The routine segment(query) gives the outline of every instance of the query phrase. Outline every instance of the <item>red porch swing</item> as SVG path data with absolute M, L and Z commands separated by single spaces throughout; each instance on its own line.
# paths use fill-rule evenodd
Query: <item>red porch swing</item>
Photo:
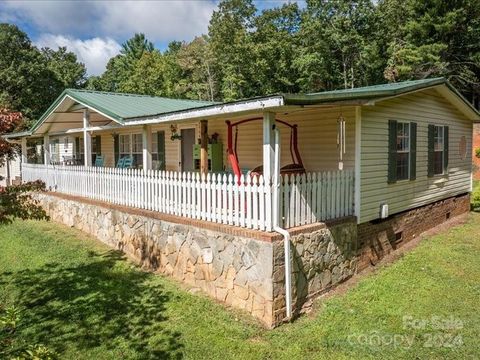
M 241 171 L 238 158 L 237 151 L 238 129 L 239 125 L 254 121 L 263 120 L 262 116 L 256 118 L 246 119 L 233 123 L 229 121 L 226 121 L 228 129 L 227 140 L 228 144 L 227 153 L 228 160 L 235 175 L 239 177 L 241 176 Z M 292 163 L 284 166 L 279 170 L 282 175 L 297 174 L 301 174 L 306 172 L 298 149 L 297 136 L 297 125 L 292 125 L 282 120 L 276 119 L 275 121 L 290 128 L 290 152 L 292 160 Z M 249 172 L 250 176 L 258 176 L 263 174 L 263 165 L 261 165 L 256 167 Z M 233 139 L 233 128 L 235 128 L 235 139 Z

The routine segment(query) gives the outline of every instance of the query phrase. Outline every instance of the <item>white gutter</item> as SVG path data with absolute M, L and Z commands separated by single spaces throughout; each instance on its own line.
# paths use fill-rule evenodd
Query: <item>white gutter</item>
M 280 176 L 280 132 L 278 128 L 274 126 L 275 140 L 275 156 L 273 180 L 273 186 L 274 190 L 273 195 L 273 230 L 281 234 L 284 238 L 285 285 L 286 315 L 287 320 L 290 320 L 292 316 L 292 302 L 291 279 L 291 266 L 290 235 L 288 231 L 279 226 L 279 214 Z
M 256 110 L 261 111 L 266 110 L 264 109 L 279 107 L 284 105 L 284 101 L 283 96 L 273 96 L 268 98 L 257 99 L 241 101 L 233 103 L 221 104 L 214 106 L 210 106 L 203 108 L 194 109 L 162 115 L 157 115 L 148 117 L 129 119 L 124 120 L 126 126 L 144 125 L 155 124 L 174 121 L 188 120 L 207 117 L 227 115 L 229 114 Z

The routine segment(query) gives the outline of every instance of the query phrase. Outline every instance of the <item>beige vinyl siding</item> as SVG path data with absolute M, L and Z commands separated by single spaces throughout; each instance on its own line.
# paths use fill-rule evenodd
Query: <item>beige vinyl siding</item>
M 301 156 L 307 171 L 317 171 L 338 170 L 339 152 L 337 146 L 337 121 L 341 113 L 346 121 L 346 153 L 344 157 L 344 169 L 354 168 L 355 132 L 355 112 L 354 107 L 333 108 L 297 109 L 292 111 L 288 114 L 278 114 L 277 117 L 290 123 L 298 125 L 298 145 Z M 263 163 L 262 155 L 263 133 L 262 120 L 241 125 L 239 129 L 237 149 L 241 168 L 251 170 Z M 181 140 L 170 140 L 171 134 L 170 124 L 158 124 L 151 127 L 153 133 L 160 130 L 165 131 L 166 160 L 166 169 L 170 171 L 180 171 L 180 158 Z M 224 165 L 228 170 L 230 167 L 226 160 L 227 140 L 227 127 L 224 119 L 213 119 L 208 122 L 208 134 L 219 133 L 219 141 L 223 144 L 224 156 Z M 101 135 L 102 153 L 105 157 L 105 166 L 114 166 L 114 148 L 112 132 L 97 132 L 92 135 Z M 279 125 L 282 137 L 282 166 L 291 163 L 290 146 L 290 128 Z M 177 124 L 179 134 L 181 129 L 196 128 L 196 138 L 199 138 L 199 122 Z M 115 134 L 142 133 L 142 127 L 117 129 Z M 262 117 L 261 113 L 249 117 Z
M 339 152 L 337 146 L 337 121 L 341 113 L 346 121 L 346 153 L 344 157 L 344 169 L 354 168 L 355 132 L 355 111 L 354 107 L 335 108 L 298 109 L 286 114 L 277 114 L 277 118 L 298 125 L 298 148 L 307 171 L 315 171 L 338 170 Z M 239 128 L 237 150 L 241 169 L 252 169 L 263 163 L 262 155 L 263 133 L 262 120 L 243 124 Z M 283 166 L 291 163 L 290 146 L 290 128 L 279 124 L 282 138 L 281 162 Z M 211 120 L 208 125 L 209 136 L 216 132 L 220 134 L 220 140 L 223 144 L 225 155 L 227 147 L 227 127 L 224 120 Z M 224 163 L 230 168 L 224 156 Z M 262 116 L 258 114 L 250 117 Z
M 114 164 L 115 160 L 114 155 L 114 140 L 113 135 L 112 133 L 108 133 L 102 132 L 104 133 L 97 133 L 94 135 L 101 136 L 101 152 L 104 157 L 104 166 L 108 167 L 112 167 L 116 164 Z
M 361 117 L 361 206 L 360 223 L 379 218 L 380 203 L 387 203 L 389 207 L 389 213 L 393 214 L 466 192 L 470 191 L 471 152 L 467 150 L 466 157 L 462 160 L 459 150 L 460 139 L 465 136 L 467 143 L 467 149 L 471 149 L 472 123 L 449 102 L 434 89 L 403 96 L 386 101 L 378 102 L 374 107 L 363 107 Z M 388 168 L 388 119 L 417 123 L 417 157 L 416 180 L 404 180 L 391 184 L 387 184 Z M 448 174 L 431 177 L 427 177 L 428 154 L 427 150 L 428 140 L 428 124 L 443 125 L 449 126 L 449 161 Z
M 158 125 L 152 125 L 151 128 L 152 133 L 163 130 L 165 133 L 166 170 L 171 171 L 180 171 L 180 140 L 171 140 L 171 133 L 170 124 L 160 124 Z M 101 135 L 101 149 L 102 153 L 105 157 L 105 166 L 110 167 L 114 166 L 114 140 L 112 132 L 98 132 L 93 135 Z M 142 133 L 142 127 L 132 127 L 130 128 L 125 128 L 116 130 L 115 133 L 119 135 L 122 134 L 135 134 Z M 198 128 L 198 123 L 183 124 L 178 124 L 178 132 L 180 132 L 182 128 Z

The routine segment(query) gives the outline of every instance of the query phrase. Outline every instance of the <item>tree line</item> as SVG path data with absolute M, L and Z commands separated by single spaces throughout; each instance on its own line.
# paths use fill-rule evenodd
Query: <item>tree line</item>
M 79 63 L 74 55 L 63 48 L 56 50 L 35 48 L 25 34 L 13 25 L 0 25 L 0 85 L 0 104 L 23 113 L 26 118 L 37 118 L 64 88 L 69 87 L 106 91 L 138 93 L 159 96 L 216 101 L 227 101 L 281 92 L 313 92 L 440 76 L 445 76 L 478 108 L 480 86 L 480 0 L 377 0 L 307 0 L 301 8 L 297 3 L 288 3 L 258 12 L 252 0 L 222 0 L 211 17 L 207 34 L 200 35 L 189 42 L 172 41 L 165 50 L 158 50 L 143 34 L 136 34 L 123 44 L 120 54 L 110 59 L 103 74 L 86 78 L 84 65 Z

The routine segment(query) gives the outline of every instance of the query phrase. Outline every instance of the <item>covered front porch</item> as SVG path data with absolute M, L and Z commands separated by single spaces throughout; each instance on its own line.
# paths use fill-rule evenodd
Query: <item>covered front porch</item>
M 284 229 L 354 215 L 355 124 L 357 113 L 356 107 L 327 105 L 313 107 L 285 106 L 267 99 L 260 104 L 232 104 L 236 109 L 227 113 L 223 104 L 220 109 L 212 110 L 215 105 L 193 102 L 183 105 L 189 109 L 196 106 L 188 115 L 171 111 L 161 115 L 147 115 L 127 118 L 120 110 L 117 114 L 104 105 L 113 102 L 146 101 L 143 97 L 117 94 L 94 93 L 85 98 L 83 92 L 65 95 L 39 122 L 32 133 L 22 138 L 22 181 L 43 180 L 50 190 L 120 205 L 134 207 L 178 216 L 265 231 L 272 231 L 276 223 Z M 238 125 L 229 128 L 228 123 Z

